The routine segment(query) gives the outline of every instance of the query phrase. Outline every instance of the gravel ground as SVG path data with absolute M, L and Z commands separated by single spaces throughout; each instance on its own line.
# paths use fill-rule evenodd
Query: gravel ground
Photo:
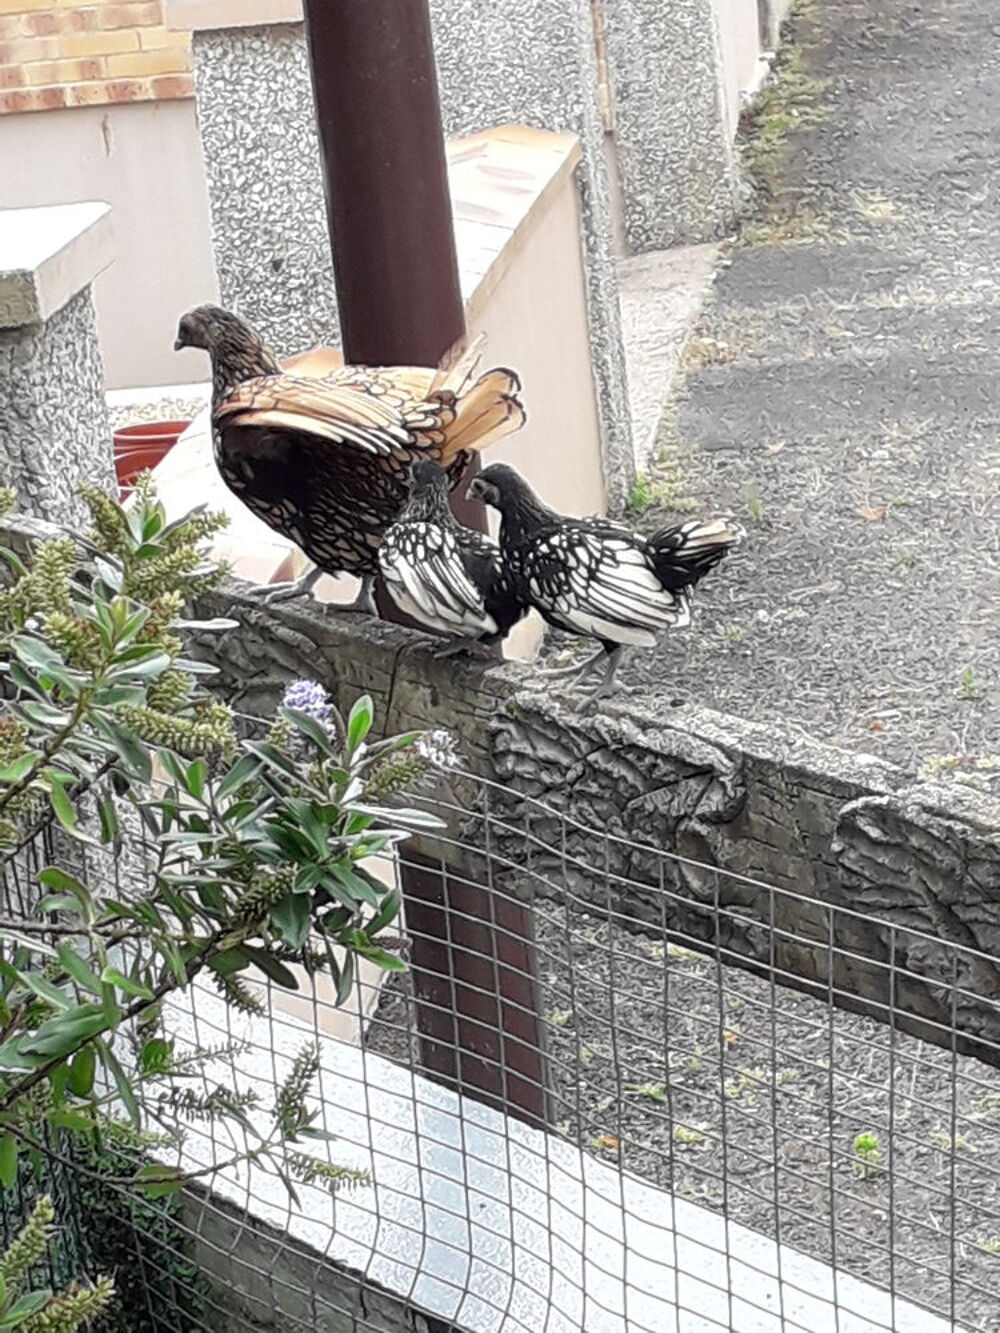
M 694 699 L 721 710 L 762 720 L 778 716 L 815 736 L 915 767 L 990 768 L 1000 751 L 1000 49 L 995 6 L 974 0 L 839 0 L 804 6 L 754 149 L 760 201 L 716 279 L 713 298 L 690 344 L 678 397 L 661 422 L 661 461 L 653 476 L 664 496 L 636 521 L 644 529 L 672 516 L 679 497 L 701 510 L 731 509 L 749 528 L 745 548 L 703 584 L 693 629 L 668 636 L 655 652 L 633 652 L 621 678 L 647 695 Z M 783 142 L 777 128 L 799 125 Z
M 1000 1333 L 1000 1075 L 973 1059 L 961 1058 L 769 982 L 646 935 L 625 932 L 598 918 L 540 902 L 536 918 L 555 1124 L 561 1133 L 603 1159 L 889 1290 L 981 1333 Z M 405 979 L 392 979 L 368 1034 L 370 1048 L 407 1063 L 414 1059 Z M 857 1156 L 858 1135 L 871 1135 L 868 1156 Z

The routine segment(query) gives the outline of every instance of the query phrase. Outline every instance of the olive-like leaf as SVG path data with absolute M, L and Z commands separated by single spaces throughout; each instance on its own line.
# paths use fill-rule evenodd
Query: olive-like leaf
M 11 1133 L 5 1133 L 0 1138 L 0 1184 L 7 1189 L 13 1188 L 17 1177 L 17 1166 L 18 1146 L 17 1141 Z
M 95 1043 L 99 1055 L 104 1066 L 114 1079 L 119 1095 L 127 1111 L 133 1127 L 137 1129 L 141 1128 L 141 1118 L 137 1100 L 131 1082 L 108 1043 L 99 1039 Z
M 127 977 L 116 969 L 109 966 L 103 969 L 100 979 L 103 983 L 108 983 L 134 997 L 145 999 L 152 999 L 152 992 L 149 987 L 131 978 Z
M 374 715 L 374 709 L 371 697 L 366 694 L 356 700 L 350 711 L 347 727 L 347 747 L 352 753 L 363 742 L 371 727 Z
M 158 1198 L 176 1192 L 182 1188 L 185 1179 L 176 1168 L 149 1163 L 139 1168 L 134 1177 L 135 1181 L 142 1186 L 144 1193 L 151 1198 Z
M 85 989 L 98 996 L 102 995 L 101 983 L 98 976 L 93 973 L 87 964 L 70 943 L 64 941 L 57 946 L 56 951 L 60 962 L 63 968 L 70 977 Z
M 311 925 L 311 917 L 308 897 L 302 894 L 290 893 L 273 906 L 270 914 L 272 923 L 281 931 L 282 938 L 289 948 L 296 949 L 300 947 L 308 936 Z
M 272 980 L 286 989 L 296 990 L 300 987 L 297 978 L 283 963 L 265 950 L 243 944 L 242 948 L 251 963 Z
M 24 1053 L 48 1058 L 67 1055 L 106 1029 L 107 1021 L 103 1006 L 89 1004 L 62 1012 L 47 1020 L 20 1040 L 20 1048 Z
M 69 1067 L 69 1087 L 77 1095 L 83 1097 L 89 1096 L 93 1088 L 96 1069 L 96 1054 L 93 1046 L 89 1045 L 82 1048 L 73 1058 Z

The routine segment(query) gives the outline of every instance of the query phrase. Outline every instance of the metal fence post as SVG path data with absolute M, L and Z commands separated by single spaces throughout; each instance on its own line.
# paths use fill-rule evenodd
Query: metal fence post
M 303 0 L 345 361 L 356 363 L 435 365 L 465 330 L 457 262 L 429 12 L 426 0 Z M 544 1099 L 531 912 L 526 906 L 501 900 L 486 886 L 459 889 L 447 876 L 431 874 L 416 852 L 400 868 L 413 943 L 412 962 L 423 1061 L 429 1072 L 533 1118 L 543 1119 Z M 452 498 L 461 521 L 485 531 L 483 507 L 466 504 L 463 483 Z M 483 977 L 497 978 L 493 1007 L 483 1001 Z M 404 620 L 380 593 L 379 606 L 385 619 Z M 506 1022 L 518 1025 L 516 1052 L 502 1031 Z M 517 1077 L 508 1077 L 508 1060 L 516 1059 Z M 492 1028 L 485 1014 L 495 1012 Z

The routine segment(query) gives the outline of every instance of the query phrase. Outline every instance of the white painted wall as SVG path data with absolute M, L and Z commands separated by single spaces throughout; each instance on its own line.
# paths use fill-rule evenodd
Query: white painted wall
M 204 378 L 204 368 L 172 353 L 177 317 L 193 304 L 217 299 L 205 178 L 193 99 L 47 111 L 0 117 L 0 208 L 99 200 L 111 204 L 117 259 L 96 282 L 94 292 L 99 332 L 109 389 L 187 382 Z
M 760 53 L 760 18 L 757 0 L 713 0 L 722 64 L 723 86 L 730 135 L 735 135 L 740 113 L 740 94 L 756 85 L 758 64 Z

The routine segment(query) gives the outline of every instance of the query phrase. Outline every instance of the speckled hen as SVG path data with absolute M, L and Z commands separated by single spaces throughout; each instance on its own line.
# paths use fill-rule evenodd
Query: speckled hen
M 507 465 L 493 464 L 473 478 L 467 494 L 497 509 L 501 515 L 500 546 L 503 565 L 515 596 L 536 609 L 550 625 L 599 641 L 601 648 L 581 666 L 567 668 L 581 679 L 591 666 L 603 660 L 607 668 L 591 699 L 609 694 L 626 645 L 653 647 L 660 631 L 689 624 L 691 590 L 744 536 L 740 527 L 726 519 L 694 520 L 667 527 L 647 537 L 603 517 L 568 518 L 546 507 L 518 473 Z
M 492 369 L 471 382 L 480 356 L 475 346 L 452 368 L 342 366 L 319 375 L 283 370 L 258 334 L 237 315 L 208 304 L 188 312 L 180 321 L 175 347 L 200 347 L 210 352 L 213 373 L 212 422 L 215 459 L 223 480 L 257 517 L 299 546 L 316 567 L 297 582 L 269 590 L 268 601 L 308 591 L 321 573 L 350 573 L 363 579 L 357 608 L 371 610 L 371 582 L 377 571 L 377 552 L 387 527 L 396 519 L 408 496 L 411 463 L 430 458 L 445 467 L 449 486 L 456 486 L 473 454 L 520 428 L 525 418 L 516 374 L 506 369 Z
M 477 642 L 486 646 L 500 641 L 527 612 L 527 604 L 515 595 L 496 544 L 492 539 L 457 523 L 448 504 L 448 475 L 438 464 L 427 460 L 414 465 L 410 497 L 398 520 L 388 529 L 379 552 L 379 565 L 388 591 L 399 608 L 423 626 L 448 639 L 443 652 L 453 651 Z

